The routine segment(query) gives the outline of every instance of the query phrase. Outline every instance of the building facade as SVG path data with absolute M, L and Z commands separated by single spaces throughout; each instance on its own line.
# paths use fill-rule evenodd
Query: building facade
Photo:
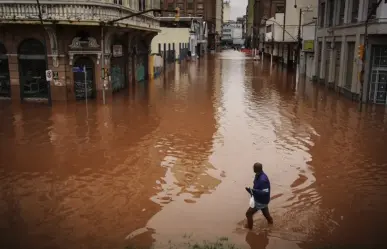
M 237 23 L 240 23 L 242 26 L 242 38 L 244 39 L 246 35 L 246 18 L 247 18 L 245 14 L 243 17 L 237 17 Z
M 180 10 L 181 17 L 202 17 L 206 23 L 206 29 L 208 29 L 208 48 L 212 50 L 216 50 L 220 43 L 222 25 L 223 21 L 223 0 L 160 0 L 162 10 L 163 9 L 174 10 L 177 6 Z M 164 16 L 169 16 L 173 17 L 175 15 L 172 13 L 169 14 L 165 13 Z
M 363 100 L 371 103 L 382 104 L 386 104 L 387 88 L 387 42 L 387 22 L 385 21 L 387 16 L 387 1 L 381 1 L 379 6 L 376 8 L 378 0 L 342 0 L 338 1 L 328 0 L 319 0 L 317 38 L 315 44 L 314 78 L 341 92 L 352 99 L 359 99 L 360 89 L 359 73 L 363 64 L 358 56 L 358 49 L 359 45 L 364 44 L 365 36 L 365 22 L 368 16 L 370 17 L 368 28 L 368 38 L 369 42 L 366 50 Z
M 158 2 L 149 0 L 131 1 L 63 1 L 59 3 L 46 0 L 40 0 L 41 21 L 39 17 L 39 9 L 35 1 L 27 0 L 22 3 L 14 2 L 8 2 L 0 4 L 0 89 L 1 97 L 10 98 L 17 101 L 31 99 L 54 100 L 82 100 L 86 98 L 102 99 L 103 97 L 110 98 L 114 92 L 127 89 L 129 85 L 148 78 L 148 62 L 151 40 L 159 31 L 159 20 L 151 13 L 121 20 L 113 19 L 134 14 L 150 8 L 159 8 Z M 52 70 L 51 81 L 47 83 L 46 70 Z
M 224 23 L 223 25 L 222 38 L 222 44 L 224 45 L 235 46 L 239 47 L 243 45 L 244 45 L 243 32 L 243 23 L 232 21 L 227 22 L 229 23 Z
M 260 33 L 266 25 L 265 24 L 265 20 L 270 18 L 274 16 L 276 12 L 281 12 L 282 11 L 277 11 L 279 7 L 280 8 L 284 8 L 282 7 L 285 6 L 285 3 L 292 4 L 294 4 L 294 2 L 290 3 L 290 1 L 282 0 L 255 0 L 253 3 L 253 29 L 252 34 L 253 32 L 252 47 L 255 48 L 259 48 L 260 43 L 261 43 L 264 38 L 264 34 Z
M 248 4 L 246 8 L 246 35 L 245 40 L 246 38 L 246 42 L 245 44 L 247 48 L 252 48 L 253 42 L 253 34 L 254 20 L 254 16 L 255 8 L 254 10 L 255 4 L 255 0 L 248 0 Z
M 231 15 L 230 11 L 231 9 L 230 2 L 231 1 L 227 0 L 225 2 L 224 0 L 223 7 L 223 22 L 225 23 L 229 21 L 230 21 L 230 13 Z
M 186 52 L 190 51 L 193 57 L 200 56 L 206 51 L 208 31 L 205 28 L 203 18 L 197 17 L 181 17 L 177 23 L 174 17 L 160 17 L 160 28 L 161 32 L 153 38 L 151 46 L 152 54 L 156 54 L 165 55 L 169 50 L 173 50 L 173 60 L 176 61 L 182 60 L 186 56 Z
M 313 19 L 313 14 L 310 10 L 314 4 L 315 11 L 317 8 L 317 0 L 298 0 L 296 5 L 292 2 L 288 1 L 284 2 L 277 1 L 273 6 L 273 15 L 265 21 L 265 27 L 261 29 L 262 37 L 259 48 L 267 54 L 271 55 L 277 60 L 283 63 L 287 66 L 290 67 L 294 66 L 300 56 L 298 52 L 299 36 L 302 40 L 304 34 L 303 31 L 309 31 L 307 28 L 303 29 L 303 21 L 308 22 Z M 314 24 L 312 22 L 309 26 Z M 304 52 L 302 54 L 304 57 Z

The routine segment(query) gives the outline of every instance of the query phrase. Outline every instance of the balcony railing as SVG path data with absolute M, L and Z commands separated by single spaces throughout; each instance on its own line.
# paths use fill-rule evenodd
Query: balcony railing
M 40 0 L 42 15 L 43 20 L 48 22 L 69 23 L 75 22 L 96 23 L 105 22 L 139 12 L 134 6 L 129 4 L 137 2 L 139 1 L 123 0 L 122 3 L 127 3 L 126 5 L 116 4 L 120 1 L 108 0 L 110 1 L 96 0 L 86 0 L 82 1 L 66 0 L 58 0 L 52 1 L 44 0 Z M 37 6 L 36 1 L 32 0 L 22 1 L 10 1 L 6 0 L 0 2 L 0 23 L 24 22 L 39 21 L 39 10 Z M 143 15 L 126 19 L 118 22 L 118 24 L 138 26 L 149 28 L 159 28 L 159 23 L 158 19 L 149 13 Z

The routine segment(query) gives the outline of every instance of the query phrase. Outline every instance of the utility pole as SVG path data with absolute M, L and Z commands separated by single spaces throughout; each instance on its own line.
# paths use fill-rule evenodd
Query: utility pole
M 48 100 L 48 105 L 51 106 L 52 106 L 51 86 L 51 82 L 47 82 Z M 43 40 L 43 44 L 45 51 L 45 56 L 46 70 L 48 70 L 48 66 L 47 43 L 45 37 Z M 39 13 L 39 18 L 43 29 L 44 29 L 44 25 L 41 8 L 39 0 L 36 0 Z
M 300 64 L 300 54 L 302 45 L 301 30 L 302 11 L 302 8 L 300 8 L 299 13 L 299 22 L 298 27 L 297 44 L 296 56 L 296 60 L 298 67 Z
M 102 60 L 101 58 L 102 76 L 102 85 L 103 103 L 105 106 L 106 102 L 106 89 L 107 83 L 106 85 L 108 75 L 107 74 L 107 70 L 105 70 L 105 49 L 104 38 L 105 40 L 104 33 L 104 27 L 105 26 L 101 25 L 101 43 L 100 41 L 101 47 L 101 54 Z
M 365 72 L 366 56 L 367 51 L 368 47 L 368 27 L 369 21 L 372 16 L 373 12 L 378 8 L 382 1 L 383 0 L 379 0 L 375 6 L 371 9 L 370 13 L 368 13 L 367 18 L 365 22 L 364 42 L 364 47 L 361 57 L 362 55 L 362 60 L 360 76 L 360 83 L 359 102 L 359 112 L 363 111 L 362 110 L 363 99 L 364 83 L 365 81 L 364 76 Z

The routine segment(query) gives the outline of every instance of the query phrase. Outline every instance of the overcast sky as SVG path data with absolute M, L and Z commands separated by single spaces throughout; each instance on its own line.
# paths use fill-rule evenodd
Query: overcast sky
M 246 14 L 246 9 L 248 1 L 249 0 L 230 0 L 231 9 L 230 18 L 232 20 L 236 20 L 237 17 L 241 17 Z

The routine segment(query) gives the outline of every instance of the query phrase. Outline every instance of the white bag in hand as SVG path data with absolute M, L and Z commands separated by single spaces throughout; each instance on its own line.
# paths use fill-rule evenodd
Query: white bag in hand
M 249 202 L 250 209 L 251 208 L 255 208 L 255 202 L 254 197 L 252 193 L 252 191 L 250 188 L 251 196 Z

